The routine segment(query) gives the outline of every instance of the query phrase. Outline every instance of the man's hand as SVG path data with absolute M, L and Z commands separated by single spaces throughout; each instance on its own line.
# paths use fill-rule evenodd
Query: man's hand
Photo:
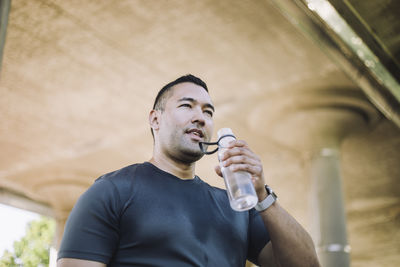
M 233 172 L 240 171 L 246 171 L 250 173 L 252 178 L 259 201 L 261 201 L 267 197 L 267 193 L 264 186 L 265 185 L 263 169 L 261 161 L 259 157 L 251 150 L 246 142 L 242 140 L 234 140 L 229 143 L 229 147 L 220 155 L 220 159 L 223 167 L 230 168 Z M 219 165 L 214 168 L 217 174 L 222 177 L 221 167 Z

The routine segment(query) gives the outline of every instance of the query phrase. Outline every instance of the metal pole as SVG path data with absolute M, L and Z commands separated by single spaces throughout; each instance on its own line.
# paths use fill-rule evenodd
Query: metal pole
M 344 205 L 340 172 L 340 154 L 338 149 L 332 148 L 323 148 L 313 157 L 311 170 L 312 182 L 312 190 L 313 226 L 314 231 L 313 236 L 317 246 L 317 250 L 320 261 L 323 267 L 346 267 L 350 266 L 350 247 L 347 240 L 346 221 Z

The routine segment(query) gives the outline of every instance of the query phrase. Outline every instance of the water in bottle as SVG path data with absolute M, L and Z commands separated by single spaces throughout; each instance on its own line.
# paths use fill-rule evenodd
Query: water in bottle
M 243 171 L 232 172 L 228 165 L 228 167 L 223 167 L 221 161 L 220 163 L 221 169 L 224 179 L 230 203 L 231 207 L 237 211 L 243 211 L 248 210 L 254 207 L 258 203 L 258 198 L 255 191 L 254 186 L 252 182 L 250 173 Z M 223 128 L 218 131 L 219 146 L 218 153 L 219 160 L 223 152 L 227 150 L 228 145 L 230 141 L 235 139 L 232 130 L 229 128 Z

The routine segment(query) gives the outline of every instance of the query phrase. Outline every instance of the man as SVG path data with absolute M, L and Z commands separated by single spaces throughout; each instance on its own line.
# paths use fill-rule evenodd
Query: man
M 100 177 L 80 198 L 68 218 L 59 254 L 58 267 L 73 266 L 202 266 L 223 267 L 244 266 L 246 259 L 262 266 L 319 266 L 312 240 L 303 228 L 276 202 L 270 203 L 259 212 L 254 210 L 239 212 L 232 210 L 225 191 L 208 185 L 195 175 L 195 164 L 203 155 L 198 143 L 210 141 L 213 129 L 213 118 L 214 108 L 205 83 L 196 76 L 186 75 L 166 85 L 157 95 L 154 106 L 149 115 L 149 121 L 154 139 L 153 156 L 148 162 L 132 165 Z M 260 160 L 250 149 L 244 141 L 234 141 L 222 157 L 223 165 L 235 171 L 248 171 L 251 175 L 260 202 L 271 198 L 266 190 L 262 165 Z M 216 167 L 216 173 L 221 176 L 221 167 Z

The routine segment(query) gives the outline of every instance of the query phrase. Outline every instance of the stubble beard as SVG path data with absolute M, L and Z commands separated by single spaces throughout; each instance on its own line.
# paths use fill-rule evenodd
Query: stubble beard
M 184 134 L 182 136 L 178 136 L 178 133 L 175 133 L 172 139 L 175 140 L 175 144 L 172 148 L 173 153 L 174 155 L 173 157 L 177 160 L 184 163 L 189 164 L 197 161 L 201 159 L 204 155 L 199 146 L 199 143 L 193 141 L 188 137 L 186 133 L 182 133 Z

